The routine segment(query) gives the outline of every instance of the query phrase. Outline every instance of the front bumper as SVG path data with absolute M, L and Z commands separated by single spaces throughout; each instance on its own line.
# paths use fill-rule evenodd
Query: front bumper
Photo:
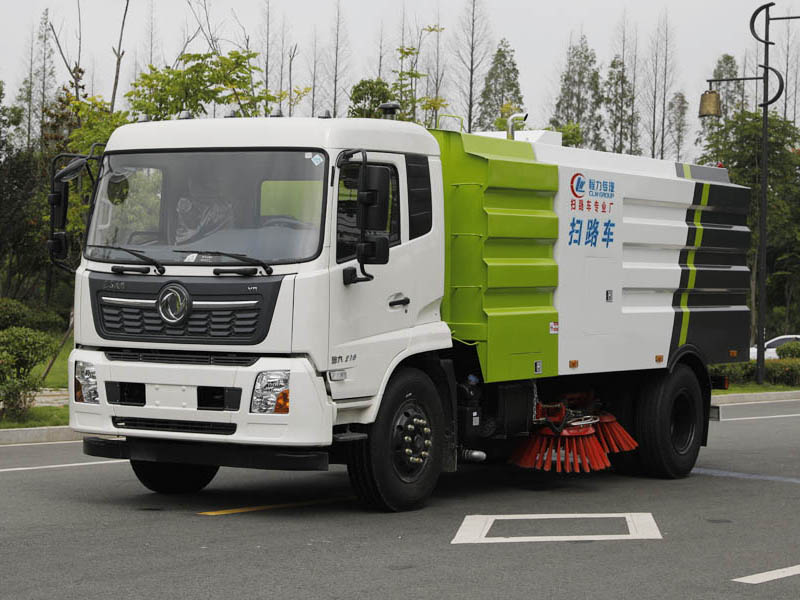
M 332 431 L 336 409 L 326 392 L 324 381 L 306 358 L 261 357 L 251 366 L 220 366 L 134 362 L 108 359 L 103 351 L 76 349 L 71 353 L 69 361 L 70 427 L 79 432 L 105 435 L 223 443 L 281 446 L 329 446 L 332 442 Z M 290 374 L 290 408 L 288 414 L 250 414 L 250 400 L 257 373 L 269 370 L 288 370 Z M 241 389 L 241 401 L 237 411 L 198 410 L 197 389 L 201 386 Z M 96 370 L 100 404 L 75 403 L 74 366 L 76 360 L 92 363 Z M 145 385 L 145 406 L 132 406 L 110 404 L 106 395 L 106 382 L 141 383 Z
M 210 443 L 138 438 L 112 439 L 93 437 L 85 437 L 83 441 L 83 450 L 86 455 L 118 459 L 125 459 L 171 463 L 208 465 L 275 470 L 327 470 L 329 463 L 329 453 L 323 450 L 280 448 L 224 443 Z

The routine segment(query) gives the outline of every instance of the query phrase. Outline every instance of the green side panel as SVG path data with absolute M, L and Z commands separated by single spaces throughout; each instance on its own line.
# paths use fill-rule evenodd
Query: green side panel
M 558 233 L 558 220 L 553 208 L 554 196 L 558 189 L 558 168 L 536 162 L 532 146 L 527 143 L 440 130 L 432 130 L 441 150 L 444 190 L 445 228 L 445 294 L 442 305 L 442 314 L 456 339 L 476 344 L 484 381 L 496 382 L 558 375 L 558 336 L 550 333 L 550 324 L 559 321 L 552 296 L 558 283 L 558 271 L 552 252 Z M 541 361 L 542 373 L 536 373 L 536 361 Z

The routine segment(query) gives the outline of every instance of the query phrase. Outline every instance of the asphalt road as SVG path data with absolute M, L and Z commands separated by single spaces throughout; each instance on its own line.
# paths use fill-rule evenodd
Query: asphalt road
M 742 413 L 754 417 L 712 423 L 710 446 L 702 450 L 697 470 L 687 479 L 672 481 L 632 478 L 609 473 L 568 476 L 532 473 L 509 467 L 476 466 L 445 476 L 425 510 L 402 514 L 364 513 L 352 499 L 345 470 L 338 467 L 327 473 L 282 473 L 224 469 L 204 492 L 186 497 L 161 497 L 142 488 L 125 462 L 103 462 L 82 455 L 79 442 L 0 447 L 0 599 L 189 598 L 526 598 L 650 598 L 711 599 L 800 597 L 800 573 L 754 584 L 732 580 L 800 564 L 800 417 L 785 416 L 787 407 L 763 404 Z M 496 520 L 484 534 L 498 543 L 451 543 L 468 515 L 508 516 L 568 514 L 571 518 Z M 628 539 L 631 529 L 620 513 L 644 513 L 655 525 L 660 539 Z M 557 536 L 623 535 L 623 539 L 562 541 L 513 541 L 521 536 Z M 586 514 L 618 515 L 588 519 Z

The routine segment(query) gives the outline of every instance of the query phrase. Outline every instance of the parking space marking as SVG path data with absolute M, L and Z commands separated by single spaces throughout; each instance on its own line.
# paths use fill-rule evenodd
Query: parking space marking
M 127 460 L 105 460 L 101 461 L 96 461 L 48 465 L 25 467 L 17 467 L 0 469 L 0 473 L 26 471 L 40 470 L 87 466 L 106 464 L 112 464 L 127 463 Z
M 731 581 L 750 584 L 758 584 L 792 576 L 800 575 L 800 565 L 773 570 L 735 579 Z
M 266 505 L 209 511 L 197 513 L 198 515 L 209 516 L 219 516 L 280 509 L 311 506 L 323 504 L 328 504 L 354 500 L 354 497 L 340 497 L 336 498 L 319 499 L 289 503 Z
M 753 474 L 713 469 L 701 468 L 697 467 L 693 469 L 692 473 L 702 475 L 743 479 L 771 481 L 786 483 L 800 484 L 800 478 L 796 478 L 768 475 Z
M 570 514 L 531 514 L 509 515 L 467 515 L 450 544 L 505 543 L 536 542 L 581 541 L 639 540 L 644 539 L 662 539 L 659 529 L 651 513 L 574 513 Z M 630 533 L 626 534 L 598 535 L 599 534 L 582 535 L 534 536 L 502 537 L 486 537 L 495 521 L 500 520 L 575 519 L 602 519 L 604 518 L 625 518 Z

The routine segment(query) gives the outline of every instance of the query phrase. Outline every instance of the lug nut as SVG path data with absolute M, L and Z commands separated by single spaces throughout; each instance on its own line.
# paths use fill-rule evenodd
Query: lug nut
M 406 427 L 407 431 L 412 432 L 416 429 L 415 428 L 414 425 L 410 424 L 409 423 Z
M 425 439 L 424 444 L 426 447 L 430 447 L 432 444 L 431 440 L 426 440 Z
M 430 454 L 426 451 L 422 451 L 421 454 L 421 455 L 423 458 L 428 456 Z
M 403 438 L 405 442 L 409 443 L 413 441 L 411 436 L 404 436 L 404 438 Z
M 431 429 L 427 427 L 426 426 L 423 430 L 423 433 L 426 434 L 426 435 L 431 433 Z
M 407 448 L 406 450 L 405 448 L 405 454 L 409 456 L 410 456 L 414 453 L 413 452 L 412 450 Z

